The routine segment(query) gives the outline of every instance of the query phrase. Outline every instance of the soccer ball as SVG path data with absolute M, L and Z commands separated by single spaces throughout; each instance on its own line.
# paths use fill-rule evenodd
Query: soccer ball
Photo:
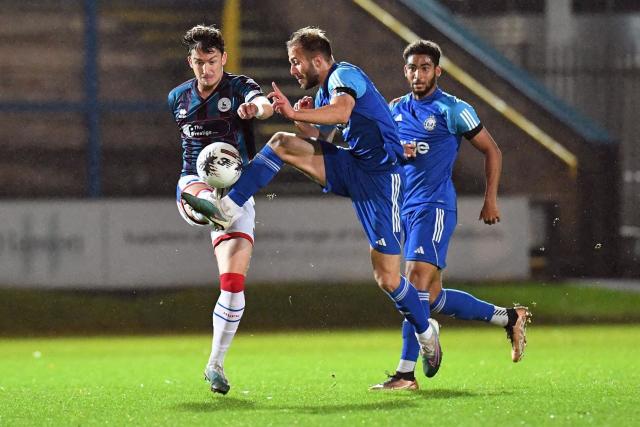
M 227 188 L 233 185 L 239 178 L 241 174 L 243 162 L 239 152 L 233 145 L 222 142 L 214 142 L 204 148 L 198 156 L 196 163 L 197 173 L 202 180 L 212 187 L 217 188 Z

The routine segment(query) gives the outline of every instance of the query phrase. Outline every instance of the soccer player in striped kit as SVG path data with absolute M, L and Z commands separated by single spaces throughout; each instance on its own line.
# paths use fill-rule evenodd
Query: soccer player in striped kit
M 183 202 L 184 197 L 215 197 L 216 192 L 197 176 L 196 161 L 199 153 L 205 146 L 218 141 L 231 144 L 239 150 L 245 166 L 256 152 L 255 143 L 253 139 L 252 118 L 266 119 L 274 113 L 271 104 L 255 81 L 245 76 L 226 73 L 223 69 L 227 59 L 221 32 L 213 26 L 197 25 L 186 32 L 182 40 L 188 51 L 187 61 L 195 76 L 173 89 L 168 96 L 169 107 L 180 132 L 183 159 L 181 175 L 177 187 L 177 203 L 179 211 L 184 220 L 191 225 L 205 227 L 209 230 L 219 271 L 220 294 L 213 312 L 213 334 L 211 355 L 205 368 L 205 377 L 213 392 L 225 394 L 231 389 L 223 368 L 224 359 L 245 309 L 244 284 L 252 252 L 254 240 L 255 215 L 253 198 L 248 199 L 239 209 L 238 220 L 225 231 Z
M 402 53 L 405 61 L 404 72 L 412 91 L 390 103 L 390 107 L 408 160 L 404 165 L 406 180 L 405 196 L 402 214 L 405 234 L 404 253 L 406 261 L 406 274 L 418 291 L 426 313 L 435 312 L 466 320 L 479 320 L 504 327 L 512 344 L 512 360 L 517 363 L 522 357 L 526 344 L 525 327 L 530 315 L 526 307 L 502 308 L 477 299 L 466 292 L 442 288 L 442 272 L 446 265 L 447 249 L 457 221 L 456 193 L 452 180 L 453 165 L 463 136 L 485 156 L 486 191 L 479 217 L 485 224 L 492 225 L 500 221 L 497 197 L 502 160 L 501 153 L 496 143 L 481 123 L 474 109 L 467 103 L 441 90 L 436 83 L 442 71 L 439 65 L 441 51 L 438 45 L 431 41 L 420 40 L 408 45 Z M 410 324 L 403 321 L 402 333 L 403 345 L 400 361 L 395 374 L 382 383 L 372 386 L 373 390 L 418 389 L 414 373 L 419 348 Z
M 290 72 L 304 90 L 319 87 L 314 104 L 309 96 L 292 105 L 274 83 L 274 91 L 268 95 L 276 112 L 295 122 L 298 129 L 298 134 L 280 132 L 276 133 L 245 170 L 229 194 L 220 200 L 202 198 L 191 206 L 225 227 L 233 224 L 239 208 L 254 194 L 272 180 L 284 163 L 292 165 L 322 186 L 324 191 L 350 198 L 358 218 L 368 239 L 375 280 L 380 288 L 389 296 L 411 326 L 423 358 L 423 364 L 428 376 L 434 376 L 441 364 L 438 323 L 426 316 L 416 290 L 401 273 L 401 239 L 402 167 L 398 164 L 404 155 L 391 114 L 384 99 L 368 77 L 360 68 L 345 62 L 335 62 L 330 43 L 323 30 L 307 27 L 294 32 L 287 44 Z M 340 127 L 348 148 L 339 147 L 329 142 L 336 127 Z

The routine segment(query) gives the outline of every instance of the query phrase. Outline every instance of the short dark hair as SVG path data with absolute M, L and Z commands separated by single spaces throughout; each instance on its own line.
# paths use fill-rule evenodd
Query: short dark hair
M 221 31 L 212 25 L 208 26 L 201 24 L 202 25 L 197 25 L 187 31 L 182 38 L 182 42 L 188 49 L 189 53 L 195 49 L 201 50 L 204 52 L 211 52 L 215 49 L 219 50 L 221 54 L 224 53 L 224 40 Z
M 411 43 L 404 49 L 403 53 L 403 57 L 406 62 L 410 55 L 421 54 L 429 56 L 432 60 L 435 66 L 439 65 L 440 58 L 442 54 L 440 46 L 436 43 L 432 41 L 428 40 L 418 40 Z
M 306 52 L 314 54 L 319 53 L 323 55 L 325 59 L 330 60 L 332 57 L 332 53 L 331 44 L 325 33 L 322 29 L 315 27 L 304 27 L 294 32 L 286 43 L 287 49 L 297 45 L 303 49 Z

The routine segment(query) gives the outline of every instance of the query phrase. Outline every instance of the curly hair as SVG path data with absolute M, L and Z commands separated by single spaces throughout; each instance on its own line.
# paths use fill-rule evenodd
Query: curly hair
M 409 56 L 417 54 L 420 55 L 426 55 L 430 57 L 435 65 L 439 65 L 440 58 L 442 54 L 440 46 L 436 43 L 432 41 L 428 40 L 418 40 L 413 42 L 406 47 L 403 52 L 403 57 L 406 63 Z

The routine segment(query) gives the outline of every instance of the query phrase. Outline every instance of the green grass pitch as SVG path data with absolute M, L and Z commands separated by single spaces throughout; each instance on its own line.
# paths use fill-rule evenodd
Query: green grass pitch
M 419 375 L 420 392 L 369 392 L 366 387 L 383 379 L 385 370 L 393 371 L 397 362 L 399 341 L 397 332 L 384 330 L 265 333 L 240 332 L 226 360 L 226 371 L 233 388 L 227 396 L 210 394 L 201 374 L 209 352 L 210 336 L 116 337 L 0 340 L 0 425 L 164 425 L 168 426 L 197 425 L 304 425 L 456 426 L 571 425 L 636 425 L 640 419 L 640 359 L 637 351 L 640 335 L 639 325 L 550 327 L 533 325 L 529 330 L 529 346 L 521 364 L 510 362 L 509 346 L 502 328 L 487 326 L 472 328 L 442 328 L 443 364 L 437 376 L 429 380 Z

